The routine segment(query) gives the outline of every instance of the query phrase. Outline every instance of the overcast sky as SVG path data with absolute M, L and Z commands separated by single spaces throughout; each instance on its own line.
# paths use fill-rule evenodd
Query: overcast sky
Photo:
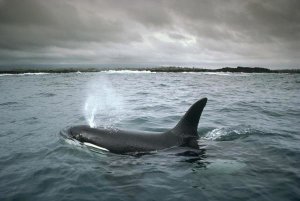
M 0 65 L 13 64 L 120 64 L 126 66 L 134 64 L 155 65 L 168 65 L 210 67 L 235 66 L 239 65 L 250 66 L 260 66 L 272 68 L 300 68 L 300 0 L 294 0 L 107 0 L 103 1 L 99 0 L 0 0 Z

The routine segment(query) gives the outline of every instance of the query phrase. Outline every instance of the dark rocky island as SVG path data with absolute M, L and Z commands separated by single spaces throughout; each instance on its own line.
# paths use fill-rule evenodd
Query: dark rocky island
M 300 69 L 289 69 L 275 70 L 271 70 L 267 68 L 257 67 L 245 67 L 239 66 L 235 68 L 233 67 L 225 67 L 217 69 L 198 68 L 190 67 L 181 67 L 171 66 L 169 67 L 160 67 L 138 68 L 71 68 L 73 67 L 65 68 L 45 68 L 41 69 L 33 68 L 13 68 L 10 70 L 0 70 L 0 74 L 13 74 L 36 73 L 64 73 L 87 72 L 101 72 L 111 70 L 120 71 L 124 70 L 143 71 L 147 70 L 153 72 L 170 72 L 174 73 L 187 72 L 219 72 L 242 73 L 300 73 Z

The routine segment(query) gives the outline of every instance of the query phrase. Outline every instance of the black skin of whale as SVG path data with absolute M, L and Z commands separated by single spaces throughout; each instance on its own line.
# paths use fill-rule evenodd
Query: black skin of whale
M 185 114 L 174 128 L 162 133 L 137 132 L 135 131 L 127 131 L 115 129 L 110 129 L 92 128 L 86 125 L 82 125 L 70 127 L 67 131 L 68 138 L 74 139 L 82 143 L 89 143 L 106 149 L 113 153 L 122 154 L 130 153 L 147 152 L 165 149 L 167 148 L 180 146 L 185 147 L 189 147 L 197 149 L 199 148 L 197 139 L 199 138 L 197 131 L 199 120 L 208 98 L 203 98 L 194 103 Z

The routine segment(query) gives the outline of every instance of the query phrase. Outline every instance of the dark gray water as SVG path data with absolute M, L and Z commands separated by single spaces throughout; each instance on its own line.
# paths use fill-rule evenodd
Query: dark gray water
M 6 75 L 0 77 L 0 200 L 203 200 L 300 200 L 300 75 L 284 74 L 231 74 L 221 73 L 217 74 L 193 73 L 104 73 L 25 75 Z M 199 123 L 200 149 L 198 155 L 180 154 L 186 152 L 185 148 L 169 149 L 148 155 L 138 156 L 120 155 L 97 151 L 69 142 L 60 136 L 59 131 L 68 126 L 81 124 L 147 131 L 164 131 L 174 126 L 191 104 L 203 97 L 208 97 L 208 102 Z

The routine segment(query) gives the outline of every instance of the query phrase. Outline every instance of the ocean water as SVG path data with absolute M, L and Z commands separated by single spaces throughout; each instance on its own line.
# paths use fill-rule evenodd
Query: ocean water
M 292 74 L 177 73 L 158 73 L 125 71 L 121 72 L 110 71 L 97 73 L 43 74 L 0 75 L 0 200 L 160 200 L 265 200 L 276 201 L 300 199 L 300 75 Z M 147 155 L 121 155 L 95 150 L 67 140 L 60 135 L 60 131 L 68 126 L 86 124 L 95 127 L 99 126 L 144 131 L 165 131 L 175 126 L 185 112 L 194 102 L 206 96 L 208 101 L 199 123 L 199 154 L 188 154 L 187 148 L 168 149 Z

